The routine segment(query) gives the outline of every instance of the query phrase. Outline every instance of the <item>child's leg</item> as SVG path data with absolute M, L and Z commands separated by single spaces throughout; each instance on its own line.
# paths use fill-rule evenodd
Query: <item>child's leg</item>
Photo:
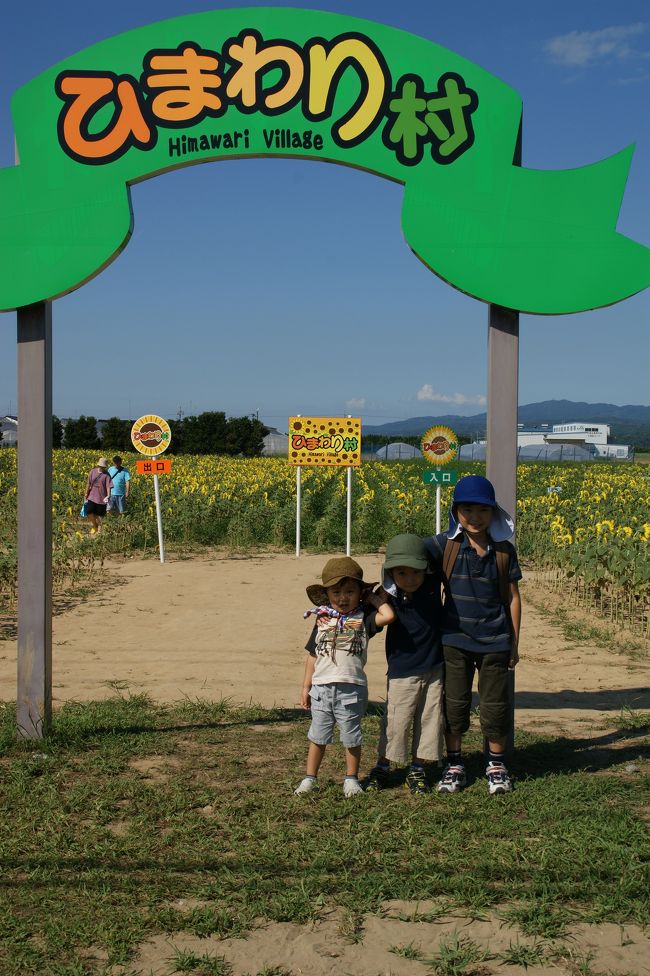
M 461 755 L 462 737 L 469 727 L 470 718 L 472 687 L 475 667 L 473 654 L 448 646 L 444 646 L 445 672 L 444 686 L 445 736 L 447 752 L 447 764 L 437 788 L 441 793 L 455 793 L 463 789 L 466 784 L 466 777 Z
M 346 747 L 346 776 L 351 777 L 358 778 L 359 767 L 362 749 L 361 745 L 353 747 Z
M 358 772 L 361 758 L 362 736 L 361 722 L 367 708 L 368 695 L 366 686 L 347 684 L 336 685 L 336 695 L 334 711 L 336 720 L 339 727 L 341 742 L 346 751 L 346 776 L 343 787 L 346 798 L 359 794 L 363 791 L 358 779 Z
M 413 723 L 421 692 L 422 684 L 422 676 L 410 676 L 390 679 L 387 705 L 387 735 L 386 758 L 391 762 L 401 765 L 408 763 L 411 752 L 411 742 Z
M 430 672 L 422 676 L 422 685 L 413 720 L 413 736 L 412 755 L 414 764 L 422 765 L 440 760 L 442 753 L 443 710 L 443 665 L 441 664 Z
M 308 733 L 309 745 L 306 772 L 305 776 L 294 792 L 298 795 L 308 793 L 317 788 L 317 776 L 327 745 L 333 743 L 334 721 L 334 712 L 331 701 L 332 697 L 331 686 L 327 685 L 317 686 L 313 685 L 310 691 L 312 719 Z
M 317 777 L 326 749 L 326 745 L 319 744 L 312 741 L 309 745 L 306 770 L 306 774 L 309 776 Z
M 511 717 L 509 694 L 508 665 L 509 651 L 482 655 L 479 664 L 479 684 L 481 727 L 483 733 L 488 742 L 488 761 L 486 772 L 490 794 L 506 793 L 512 791 L 512 783 L 504 762 L 504 758 Z

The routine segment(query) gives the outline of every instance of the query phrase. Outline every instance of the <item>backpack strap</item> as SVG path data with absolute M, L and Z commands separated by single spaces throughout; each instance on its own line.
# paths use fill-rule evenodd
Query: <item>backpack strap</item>
M 505 607 L 507 612 L 509 612 L 510 602 L 510 588 L 509 575 L 510 553 L 507 543 L 503 542 L 495 542 L 493 545 L 495 552 L 497 568 L 499 591 L 501 600 Z
M 443 554 L 442 569 L 442 583 L 445 599 L 449 593 L 449 582 L 460 550 L 462 538 L 458 536 L 454 538 L 446 540 Z

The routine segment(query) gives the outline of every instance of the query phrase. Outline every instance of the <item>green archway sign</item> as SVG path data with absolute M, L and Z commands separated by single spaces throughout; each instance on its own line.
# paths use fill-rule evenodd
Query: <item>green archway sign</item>
M 596 164 L 569 171 L 535 171 L 514 165 L 522 102 L 515 91 L 477 66 L 428 40 L 379 24 L 335 14 L 295 9 L 244 8 L 185 16 L 141 28 L 94 45 L 41 74 L 14 95 L 13 109 L 19 165 L 0 171 L 0 309 L 8 310 L 64 295 L 98 273 L 124 248 L 132 229 L 129 184 L 180 166 L 246 156 L 296 156 L 356 166 L 404 184 L 402 224 L 407 242 L 424 263 L 453 286 L 474 297 L 512 309 L 544 314 L 573 312 L 611 304 L 650 285 L 650 249 L 616 233 L 615 226 L 631 156 L 631 148 Z
M 330 13 L 286 8 L 243 8 L 186 16 L 147 26 L 94 45 L 39 75 L 15 94 L 12 104 L 18 165 L 0 170 L 0 310 L 18 309 L 18 402 L 20 449 L 18 457 L 18 728 L 23 736 L 40 739 L 50 722 L 52 694 L 51 663 L 51 302 L 96 275 L 126 247 L 133 225 L 129 185 L 171 169 L 209 161 L 252 156 L 298 156 L 362 168 L 404 185 L 402 227 L 409 246 L 428 267 L 456 288 L 489 304 L 487 470 L 505 507 L 513 511 L 516 494 L 516 444 L 519 311 L 544 314 L 577 312 L 618 302 L 650 285 L 650 250 L 615 231 L 632 150 L 572 171 L 537 171 L 521 167 L 521 100 L 515 91 L 474 64 L 429 41 L 383 25 Z

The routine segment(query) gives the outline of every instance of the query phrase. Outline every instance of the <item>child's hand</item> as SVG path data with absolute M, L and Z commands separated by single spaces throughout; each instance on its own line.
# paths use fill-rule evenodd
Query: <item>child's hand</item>
M 364 592 L 363 597 L 364 602 L 378 609 L 384 603 L 388 602 L 388 595 L 383 586 L 379 586 L 375 591 L 369 589 Z
M 303 686 L 301 693 L 301 699 L 300 703 L 302 708 L 305 710 L 309 710 L 311 705 L 310 692 L 311 686 Z
M 510 652 L 508 667 L 509 670 L 514 670 L 519 660 L 518 645 L 515 643 L 512 648 Z

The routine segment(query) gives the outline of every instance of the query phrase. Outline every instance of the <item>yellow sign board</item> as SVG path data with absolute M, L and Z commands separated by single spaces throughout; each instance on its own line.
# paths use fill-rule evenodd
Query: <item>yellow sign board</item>
M 422 453 L 426 460 L 438 466 L 443 466 L 448 464 L 456 458 L 459 452 L 458 437 L 452 429 L 446 426 L 437 425 L 428 429 L 422 437 L 421 442 Z
M 288 462 L 293 465 L 329 465 L 342 467 L 361 466 L 361 419 L 348 417 L 329 418 L 323 417 L 290 417 L 288 435 Z
M 160 456 L 170 446 L 171 438 L 171 430 L 166 420 L 156 415 L 146 415 L 136 420 L 131 429 L 131 439 L 134 446 L 139 452 L 150 457 Z

